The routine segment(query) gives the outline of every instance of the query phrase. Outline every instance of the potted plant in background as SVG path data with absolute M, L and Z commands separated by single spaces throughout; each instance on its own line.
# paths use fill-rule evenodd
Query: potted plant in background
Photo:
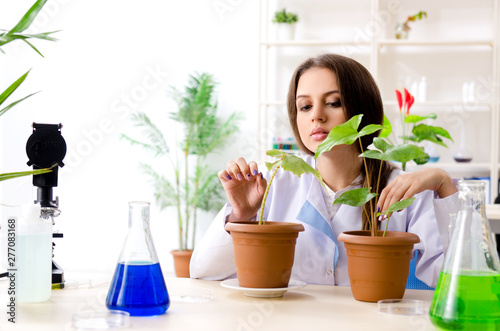
M 236 113 L 231 114 L 227 120 L 223 121 L 217 114 L 217 104 L 214 93 L 215 83 L 211 74 L 206 73 L 190 75 L 188 83 L 183 92 L 173 89 L 173 95 L 178 107 L 177 112 L 171 112 L 170 117 L 176 124 L 184 128 L 182 140 L 178 146 L 180 152 L 172 153 L 168 144 L 161 131 L 145 113 L 140 112 L 133 114 L 131 118 L 135 125 L 142 129 L 149 142 L 142 142 L 125 135 L 121 136 L 133 145 L 138 145 L 152 152 L 157 156 L 166 157 L 170 163 L 170 176 L 166 177 L 158 172 L 149 164 L 141 163 L 141 168 L 145 174 L 149 176 L 153 183 L 156 202 L 161 211 L 170 206 L 176 206 L 177 214 L 179 246 L 177 250 L 172 251 L 177 277 L 189 277 L 189 264 L 196 237 L 198 210 L 208 211 L 220 209 L 223 203 L 222 194 L 216 171 L 210 169 L 207 160 L 207 156 L 223 146 L 230 136 L 237 131 L 237 123 L 241 116 Z
M 395 30 L 395 35 L 396 39 L 408 39 L 408 34 L 411 29 L 409 25 L 409 22 L 413 22 L 427 17 L 427 13 L 424 11 L 420 11 L 416 14 L 411 16 L 408 16 L 405 22 L 401 23 L 397 23 Z
M 289 171 L 299 177 L 305 173 L 312 173 L 320 182 L 324 186 L 322 179 L 318 171 L 305 162 L 302 158 L 279 150 L 269 150 L 266 154 L 277 159 L 274 163 L 266 162 L 266 166 L 271 173 L 263 198 L 257 221 L 239 222 L 231 222 L 226 224 L 225 229 L 230 232 L 233 240 L 234 256 L 239 286 L 251 288 L 284 288 L 288 286 L 294 259 L 295 245 L 299 232 L 304 231 L 302 224 L 287 222 L 286 220 L 269 222 L 264 220 L 263 215 L 268 194 L 277 172 L 280 168 L 285 171 Z
M 351 231 L 341 233 L 338 239 L 344 243 L 347 255 L 348 271 L 352 294 L 356 300 L 374 302 L 383 299 L 395 299 L 403 297 L 409 272 L 409 268 L 413 246 L 421 240 L 414 234 L 405 232 L 387 231 L 387 226 L 392 213 L 406 208 L 413 202 L 414 198 L 406 199 L 395 203 L 386 210 L 378 213 L 375 209 L 377 202 L 377 194 L 372 192 L 373 188 L 366 187 L 347 191 L 334 201 L 334 204 L 345 204 L 355 207 L 361 207 L 369 221 L 369 230 Z M 335 146 L 344 144 L 350 145 L 358 141 L 361 147 L 361 137 L 371 134 L 383 128 L 383 126 L 371 124 L 358 131 L 359 126 L 363 115 L 356 115 L 346 122 L 333 128 L 328 136 L 318 148 L 315 157 L 317 158 Z M 361 156 L 366 164 L 365 158 L 377 159 L 381 162 L 388 161 L 407 162 L 414 159 L 423 157 L 425 154 L 421 148 L 411 144 L 393 145 L 384 140 L 384 138 L 377 137 L 372 141 L 376 150 L 361 151 Z M 379 231 L 377 219 L 382 214 L 388 217 L 384 231 Z
M 39 0 L 31 7 L 16 25 L 12 29 L 2 33 L 0 33 L 0 52 L 4 53 L 1 47 L 12 41 L 17 40 L 23 41 L 39 54 L 43 57 L 43 56 L 33 44 L 28 41 L 30 39 L 36 39 L 52 41 L 56 41 L 57 40 L 49 35 L 58 31 L 30 34 L 23 33 L 33 22 L 40 11 L 48 0 Z M 27 77 L 30 71 L 27 71 L 4 91 L 0 95 L 0 107 L 11 95 L 24 81 Z M 50 169 L 37 169 L 39 170 L 16 172 L 4 173 L 0 174 L 0 181 L 2 181 L 22 176 L 35 175 L 50 172 Z M 0 116 L 5 114 L 10 109 L 19 103 L 37 93 L 36 92 L 19 99 L 0 109 Z
M 273 19 L 273 23 L 278 23 L 276 24 L 277 32 L 277 39 L 286 41 L 287 40 L 293 40 L 295 33 L 295 25 L 298 21 L 298 15 L 290 12 L 287 12 L 285 7 L 284 9 L 277 11 Z

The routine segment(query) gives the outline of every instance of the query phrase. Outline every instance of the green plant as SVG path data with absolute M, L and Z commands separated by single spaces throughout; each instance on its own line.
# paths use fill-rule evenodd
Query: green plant
M 237 123 L 240 118 L 240 114 L 234 113 L 224 122 L 217 114 L 217 103 L 214 96 L 215 83 L 211 74 L 203 73 L 190 76 L 188 84 L 183 92 L 173 89 L 173 95 L 178 107 L 178 112 L 170 112 L 170 118 L 183 127 L 183 138 L 179 145 L 182 156 L 177 153 L 171 153 L 169 145 L 160 130 L 147 115 L 141 112 L 132 115 L 132 121 L 142 129 L 149 142 L 141 142 L 125 135 L 121 136 L 134 145 L 138 145 L 153 152 L 155 156 L 164 156 L 169 160 L 173 175 L 173 181 L 155 171 L 150 164 L 142 163 L 141 167 L 144 173 L 150 177 L 154 186 L 155 198 L 161 210 L 169 206 L 176 206 L 179 231 L 179 250 L 186 250 L 194 248 L 197 220 L 197 213 L 199 209 L 207 211 L 220 208 L 223 203 L 222 194 L 216 172 L 209 170 L 206 158 L 211 153 L 223 146 L 229 137 L 237 131 Z M 193 170 L 189 163 L 192 159 L 190 155 L 196 158 Z M 188 246 L 188 237 L 193 241 Z
M 422 20 L 422 19 L 427 17 L 427 13 L 424 11 L 420 11 L 416 14 L 411 16 L 408 16 L 406 20 L 403 24 L 403 30 L 407 32 L 411 30 L 410 25 L 409 27 L 409 22 L 413 22 L 417 20 Z
M 27 44 L 41 56 L 44 57 L 33 44 L 28 41 L 30 39 L 38 39 L 51 41 L 55 41 L 57 40 L 49 36 L 57 31 L 34 34 L 27 34 L 23 33 L 32 23 L 46 2 L 48 0 L 38 0 L 26 13 L 16 25 L 10 30 L 0 30 L 5 32 L 0 34 L 0 52 L 5 53 L 1 48 L 3 46 L 15 40 L 19 40 L 24 42 Z M 0 107 L 15 90 L 24 82 L 30 71 L 29 70 L 19 78 L 0 94 Z M 38 169 L 40 170 L 6 173 L 0 174 L 0 181 L 14 178 L 24 176 L 42 174 L 53 170 L 47 169 Z M 10 109 L 19 103 L 37 93 L 36 91 L 0 109 L 0 116 L 6 113 Z
M 437 118 L 436 114 L 432 113 L 425 116 L 410 115 L 410 109 L 414 103 L 414 97 L 408 92 L 406 88 L 403 88 L 403 93 L 396 89 L 396 95 L 398 102 L 402 127 L 402 137 L 401 137 L 403 144 L 411 142 L 417 144 L 423 141 L 427 141 L 446 147 L 448 146 L 443 142 L 443 138 L 453 141 L 448 131 L 441 127 L 434 126 L 421 123 L 416 124 L 423 121 Z M 392 126 L 389 120 L 384 115 L 384 128 L 381 132 L 380 137 L 387 138 L 390 142 L 389 137 L 392 132 Z M 418 164 L 425 164 L 429 160 L 429 156 L 425 151 L 423 157 L 413 159 Z M 406 162 L 402 162 L 402 169 L 406 171 Z M 413 124 L 410 135 L 409 125 Z
M 363 115 L 356 115 L 346 122 L 333 128 L 329 133 L 328 137 L 319 145 L 315 155 L 316 159 L 325 152 L 329 151 L 335 146 L 344 144 L 351 145 L 358 140 L 361 150 L 360 158 L 362 157 L 366 167 L 366 158 L 377 159 L 381 162 L 386 161 L 407 162 L 424 156 L 425 154 L 421 148 L 411 144 L 393 145 L 387 142 L 384 138 L 378 137 L 374 138 L 373 143 L 376 150 L 371 150 L 363 151 L 361 141 L 361 137 L 371 134 L 384 128 L 382 125 L 374 124 L 367 125 L 359 131 L 358 130 Z M 377 217 L 383 214 L 387 216 L 388 218 L 383 235 L 385 236 L 390 217 L 393 212 L 401 210 L 409 206 L 415 200 L 413 198 L 402 200 L 391 205 L 387 210 L 376 213 L 375 206 L 377 205 L 378 193 L 372 193 L 372 187 L 364 187 L 347 191 L 334 201 L 334 204 L 345 204 L 356 207 L 363 207 L 363 211 L 370 221 L 370 227 L 372 236 L 377 236 Z M 370 210 L 364 207 L 370 201 Z M 379 172 L 377 184 L 378 186 L 380 182 L 380 172 Z M 377 187 L 375 192 L 378 192 L 380 187 Z M 364 176 L 370 176 L 366 172 Z M 375 204 L 372 203 L 375 197 Z
M 281 150 L 269 150 L 265 153 L 268 155 L 278 159 L 278 160 L 272 163 L 270 162 L 266 162 L 266 167 L 271 173 L 271 177 L 267 185 L 261 205 L 260 211 L 258 219 L 260 225 L 264 224 L 263 215 L 265 205 L 270 188 L 275 176 L 277 172 L 280 167 L 285 171 L 289 171 L 299 177 L 305 173 L 312 173 L 320 182 L 325 189 L 325 185 L 319 172 L 311 166 L 301 158 L 297 156 L 287 153 Z
M 291 13 L 286 11 L 286 8 L 283 9 L 276 12 L 274 17 L 273 20 L 274 23 L 283 23 L 292 24 L 298 22 L 298 18 L 297 14 Z

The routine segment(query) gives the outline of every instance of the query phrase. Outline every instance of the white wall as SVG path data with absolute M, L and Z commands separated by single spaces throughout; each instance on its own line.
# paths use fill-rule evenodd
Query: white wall
M 127 117 L 127 112 L 141 110 L 149 114 L 166 133 L 173 131 L 172 123 L 168 121 L 168 113 L 176 110 L 175 105 L 166 95 L 169 86 L 183 88 L 189 75 L 196 71 L 213 73 L 218 81 L 219 111 L 223 117 L 236 110 L 245 113 L 245 123 L 231 144 L 214 159 L 214 169 L 223 169 L 227 161 L 240 155 L 255 159 L 254 136 L 256 121 L 258 10 L 256 1 L 207 1 L 201 0 L 179 1 L 150 0 L 146 1 L 116 0 L 50 0 L 35 22 L 33 32 L 60 30 L 55 36 L 60 40 L 56 43 L 39 41 L 33 42 L 46 58 L 41 58 L 25 45 L 15 42 L 2 49 L 8 54 L 0 54 L 0 91 L 4 89 L 27 70 L 33 68 L 27 80 L 13 97 L 11 101 L 35 91 L 42 91 L 0 117 L 0 172 L 29 170 L 26 164 L 25 144 L 31 133 L 31 122 L 63 123 L 62 133 L 68 145 L 64 168 L 60 169 L 59 186 L 54 193 L 59 196 L 62 215 L 56 219 L 56 225 L 64 234 L 65 238 L 56 240 L 55 260 L 66 270 L 113 271 L 126 233 L 129 200 L 154 201 L 151 186 L 137 168 L 138 161 L 152 162 L 152 156 L 118 139 L 123 132 L 140 138 Z M 153 202 L 151 210 L 151 225 L 154 241 L 164 272 L 172 272 L 173 268 L 169 251 L 177 247 L 177 223 L 172 209 L 160 212 Z M 30 177 L 1 183 L 1 204 L 30 203 L 34 198 Z M 2 1 L 0 5 L 0 29 L 12 28 L 34 2 L 30 0 Z M 3 206 L 3 219 L 13 211 Z M 213 216 L 209 216 L 202 227 L 206 227 Z

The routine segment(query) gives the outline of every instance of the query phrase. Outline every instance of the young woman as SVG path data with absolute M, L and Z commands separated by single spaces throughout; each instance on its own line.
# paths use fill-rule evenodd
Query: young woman
M 337 236 L 344 231 L 367 228 L 367 221 L 361 207 L 352 207 L 345 205 L 332 205 L 333 200 L 349 189 L 361 187 L 378 187 L 375 183 L 379 171 L 380 161 L 367 159 L 367 169 L 372 183 L 368 183 L 364 176 L 365 166 L 361 158 L 359 144 L 337 146 L 314 161 L 314 153 L 331 129 L 358 114 L 364 114 L 360 127 L 370 124 L 383 124 L 383 106 L 379 90 L 370 73 L 359 63 L 349 58 L 333 54 L 327 54 L 314 58 L 308 59 L 297 68 L 291 80 L 287 102 L 289 119 L 299 146 L 306 155 L 304 159 L 319 171 L 328 189 L 328 193 L 323 190 L 313 175 L 303 175 L 299 178 L 290 173 L 279 170 L 271 187 L 264 213 L 266 221 L 289 221 L 302 223 L 306 230 L 298 235 L 292 278 L 315 284 L 349 285 L 345 250 L 342 242 L 337 241 Z M 411 197 L 417 198 L 411 206 L 393 215 L 389 224 L 389 230 L 416 233 L 422 241 L 414 246 L 419 253 L 415 276 L 433 288 L 438 279 L 448 241 L 448 230 L 449 214 L 458 210 L 457 190 L 451 178 L 442 169 L 430 169 L 409 173 L 405 173 L 385 161 L 382 166 L 381 190 L 377 208 L 383 211 L 394 202 Z M 228 203 L 220 212 L 195 250 L 191 260 L 191 277 L 218 280 L 235 277 L 235 269 L 231 236 L 223 229 L 226 222 L 253 220 L 257 215 L 269 177 L 268 171 L 260 172 L 256 163 L 239 158 L 234 161 L 229 161 L 226 169 L 219 172 L 220 179 L 228 198 Z M 365 151 L 377 133 L 362 138 L 362 146 Z

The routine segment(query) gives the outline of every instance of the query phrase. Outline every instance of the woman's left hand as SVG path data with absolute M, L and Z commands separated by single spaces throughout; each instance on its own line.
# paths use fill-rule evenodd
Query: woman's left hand
M 383 189 L 380 195 L 377 206 L 379 207 L 382 212 L 388 209 L 390 205 L 401 200 L 410 198 L 417 194 L 426 190 L 436 191 L 441 199 L 442 198 L 452 195 L 458 191 L 452 179 L 444 170 L 436 168 L 431 168 L 403 174 L 398 176 Z

